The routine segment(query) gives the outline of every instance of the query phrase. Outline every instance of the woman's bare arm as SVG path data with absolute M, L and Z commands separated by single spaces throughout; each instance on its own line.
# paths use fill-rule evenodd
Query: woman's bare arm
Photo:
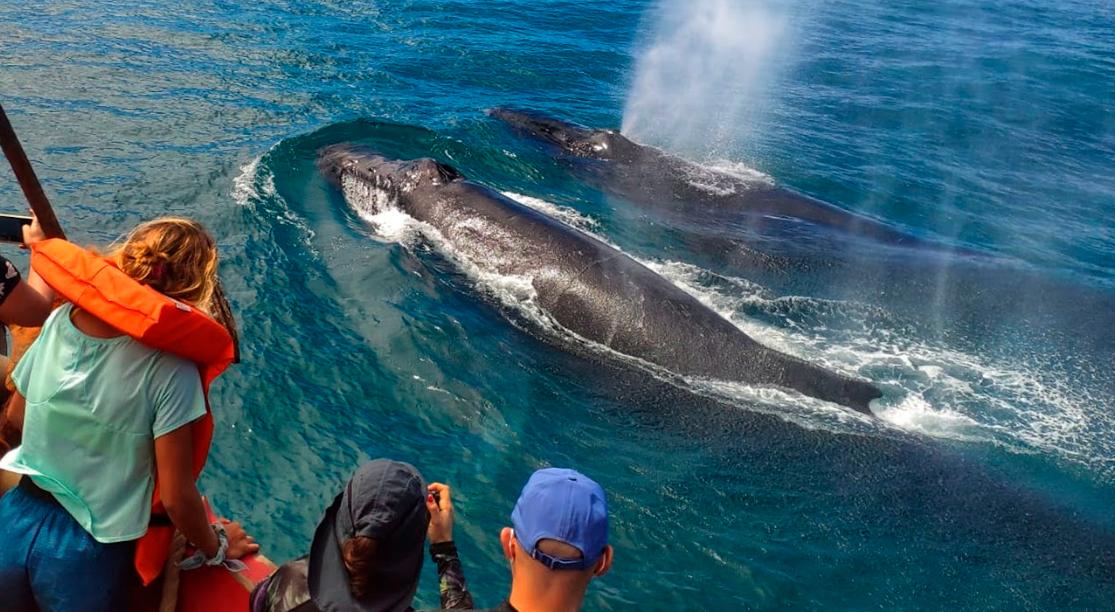
M 49 315 L 49 308 L 53 303 L 55 296 L 53 289 L 49 286 L 35 270 L 32 266 L 27 275 L 27 283 L 28 287 L 41 296 L 47 303 Z M 36 243 L 46 239 L 46 237 L 40 225 L 37 216 L 32 212 L 32 224 L 23 226 L 23 231 L 24 247 L 29 248 Z
M 32 267 L 27 275 L 27 285 L 38 294 L 46 301 L 48 308 L 48 314 L 55 298 L 55 292 L 42 278 L 36 270 Z
M 26 401 L 23 395 L 17 391 L 13 391 L 10 399 L 7 405 L 6 422 L 12 425 L 21 432 L 23 428 Z
M 218 552 L 219 542 L 209 523 L 206 511 L 192 474 L 192 434 L 190 426 L 186 425 L 155 439 L 155 457 L 161 498 L 168 515 L 180 532 L 210 559 Z M 258 551 L 258 547 L 237 522 L 223 523 L 229 538 L 229 548 L 225 557 L 233 559 Z
M 50 314 L 55 293 L 32 267 L 24 279 L 17 283 L 9 295 L 5 296 L 0 306 L 0 322 L 27 327 L 40 327 Z M 32 214 L 32 224 L 23 226 L 24 247 L 28 247 L 46 238 L 36 217 Z
M 0 305 L 0 322 L 27 327 L 40 327 L 52 311 L 51 304 L 53 292 L 33 270 L 29 278 L 18 283 Z M 49 297 L 32 286 L 32 278 L 37 279 L 44 288 Z

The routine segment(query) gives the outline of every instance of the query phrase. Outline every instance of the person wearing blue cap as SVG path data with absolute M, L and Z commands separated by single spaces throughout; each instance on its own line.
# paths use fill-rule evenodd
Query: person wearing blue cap
M 608 516 L 604 489 L 595 481 L 572 469 L 546 468 L 534 473 L 524 487 L 511 515 L 512 527 L 504 528 L 500 535 L 503 551 L 511 566 L 512 586 L 508 599 L 495 610 L 503 611 L 532 612 L 536 611 L 559 612 L 579 610 L 589 584 L 593 578 L 602 576 L 610 570 L 613 559 L 613 549 L 608 543 Z

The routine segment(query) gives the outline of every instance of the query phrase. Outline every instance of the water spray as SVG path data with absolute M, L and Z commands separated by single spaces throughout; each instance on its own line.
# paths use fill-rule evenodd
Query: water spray
M 650 41 L 638 53 L 633 80 L 624 112 L 623 133 L 639 141 L 663 147 L 677 153 L 698 158 L 728 157 L 753 140 L 759 128 L 760 114 L 772 97 L 770 90 L 774 74 L 787 45 L 786 18 L 783 12 L 758 0 L 661 0 L 650 16 Z

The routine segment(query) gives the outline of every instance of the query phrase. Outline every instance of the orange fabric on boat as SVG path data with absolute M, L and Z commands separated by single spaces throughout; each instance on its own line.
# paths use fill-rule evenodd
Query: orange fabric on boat
M 213 422 L 208 397 L 209 385 L 234 361 L 233 339 L 224 327 L 200 311 L 176 301 L 129 277 L 108 259 L 61 239 L 48 239 L 32 246 L 31 266 L 60 296 L 125 334 L 151 348 L 171 353 L 194 362 L 198 365 L 205 393 L 206 415 L 192 424 L 194 479 L 198 477 L 206 462 L 213 431 Z M 169 553 L 174 531 L 172 526 L 152 525 L 136 545 L 136 570 L 146 586 L 155 580 L 162 571 Z M 164 514 L 156 476 L 152 514 Z

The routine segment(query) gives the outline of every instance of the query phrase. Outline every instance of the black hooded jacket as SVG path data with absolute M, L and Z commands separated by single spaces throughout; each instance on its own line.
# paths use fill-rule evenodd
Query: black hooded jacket
M 417 470 L 408 464 L 386 460 L 376 460 L 361 466 L 325 513 L 315 532 L 309 555 L 286 563 L 254 589 L 250 598 L 252 612 L 405 612 L 410 610 L 419 579 L 429 515 L 425 505 L 426 488 Z M 341 551 L 344 541 L 357 536 L 373 537 L 379 544 L 377 556 L 384 561 L 371 578 L 372 592 L 360 600 L 353 597 Z M 442 608 L 471 608 L 473 604 L 466 587 L 454 543 L 447 542 L 431 545 L 431 555 L 438 567 Z

